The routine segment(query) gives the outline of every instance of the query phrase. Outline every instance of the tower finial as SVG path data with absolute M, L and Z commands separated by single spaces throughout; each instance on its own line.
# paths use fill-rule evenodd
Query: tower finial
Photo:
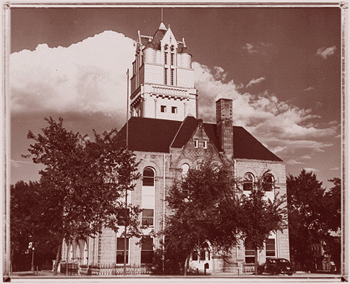
M 161 8 L 161 22 L 163 22 L 164 21 L 163 16 L 164 16 L 163 13 L 163 8 Z

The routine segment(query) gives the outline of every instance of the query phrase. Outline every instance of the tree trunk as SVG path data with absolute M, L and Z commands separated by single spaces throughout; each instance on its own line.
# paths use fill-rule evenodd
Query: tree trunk
M 69 255 L 70 251 L 69 253 L 70 246 L 70 242 L 69 241 L 65 242 L 67 243 L 67 248 L 66 263 L 66 274 L 68 277 L 69 271 L 68 263 L 69 259 Z
M 57 272 L 60 259 L 61 247 L 62 244 L 60 243 L 57 250 L 55 263 L 54 268 L 54 275 L 57 275 Z
M 189 262 L 190 254 L 188 254 L 185 261 L 184 266 L 184 276 L 188 275 L 187 274 L 188 266 Z
M 259 275 L 258 274 L 258 259 L 257 248 L 255 248 L 255 276 Z

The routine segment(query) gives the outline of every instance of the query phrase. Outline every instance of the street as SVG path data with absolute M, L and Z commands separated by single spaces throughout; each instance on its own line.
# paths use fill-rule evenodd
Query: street
M 226 283 L 294 283 L 314 282 L 316 283 L 325 282 L 329 283 L 342 282 L 342 278 L 340 274 L 320 273 L 315 273 L 297 272 L 292 276 L 282 275 L 272 276 L 267 274 L 256 276 L 251 274 L 247 274 L 238 276 L 233 276 L 230 274 L 222 274 L 218 276 L 210 276 L 212 275 L 203 276 L 125 276 L 74 276 L 68 277 L 60 275 L 54 276 L 51 271 L 39 271 L 38 274 L 24 273 L 14 273 L 11 277 L 11 282 L 15 283 L 80 283 L 137 283 L 208 283 L 212 284 L 219 283 L 221 284 Z

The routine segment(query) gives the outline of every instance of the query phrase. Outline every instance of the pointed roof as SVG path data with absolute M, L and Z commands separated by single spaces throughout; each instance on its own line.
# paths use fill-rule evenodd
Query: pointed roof
M 164 23 L 165 22 L 161 22 L 159 27 L 158 30 L 165 30 L 166 32 L 167 29 Z
M 200 122 L 200 120 L 188 115 L 183 122 L 177 121 L 150 118 L 136 117 L 129 118 L 128 126 L 128 136 L 129 150 L 138 151 L 162 153 L 169 153 L 171 148 L 181 148 L 187 143 L 198 126 Z M 242 127 L 233 126 L 233 137 L 234 153 L 233 158 L 275 161 L 283 161 L 270 151 L 264 146 L 254 137 Z M 212 143 L 213 143 L 219 152 L 221 148 L 217 134 L 217 124 L 203 123 L 204 130 Z M 124 146 L 126 142 L 126 124 L 120 131 L 120 143 Z

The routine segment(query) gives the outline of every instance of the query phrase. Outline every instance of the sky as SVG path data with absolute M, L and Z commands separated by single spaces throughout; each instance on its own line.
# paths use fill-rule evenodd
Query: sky
M 220 97 L 231 97 L 234 102 L 233 120 L 235 125 L 244 127 L 269 149 L 286 163 L 287 174 L 298 175 L 302 169 L 314 172 L 326 188 L 333 185 L 326 180 L 340 176 L 341 160 L 341 9 L 334 7 L 245 7 L 241 6 L 220 8 L 209 5 L 192 7 L 164 6 L 163 17 L 165 25 L 170 27 L 178 41 L 184 39 L 192 58 L 195 75 L 195 85 L 199 93 L 199 117 L 208 122 L 215 122 L 215 100 Z M 161 8 L 143 8 L 99 7 L 89 8 L 80 6 L 76 8 L 34 8 L 11 8 L 10 94 L 11 128 L 11 182 L 37 180 L 40 166 L 21 156 L 27 154 L 29 145 L 34 142 L 26 138 L 29 129 L 36 135 L 48 125 L 44 117 L 63 118 L 66 129 L 92 136 L 92 128 L 100 133 L 113 128 L 121 129 L 126 120 L 126 70 L 131 68 L 138 31 L 143 35 L 153 36 L 161 22 Z

